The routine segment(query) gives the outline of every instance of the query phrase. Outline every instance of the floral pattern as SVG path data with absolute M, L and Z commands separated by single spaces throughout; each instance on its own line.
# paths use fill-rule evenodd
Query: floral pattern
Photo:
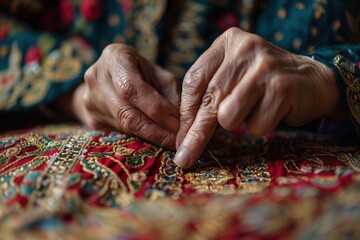
M 192 169 L 186 170 L 180 168 L 173 163 L 174 153 L 127 135 L 112 132 L 92 131 L 76 125 L 49 125 L 19 132 L 5 133 L 0 139 L 0 203 L 6 207 L 0 210 L 0 230 L 17 239 L 25 233 L 29 236 L 55 233 L 61 236 L 90 238 L 85 229 L 90 225 L 94 227 L 93 235 L 102 238 L 123 237 L 133 239 L 144 237 L 155 229 L 162 238 L 166 238 L 166 234 L 178 234 L 170 236 L 198 236 L 205 237 L 209 234 L 222 238 L 229 236 L 247 236 L 261 239 L 263 237 L 286 238 L 290 236 L 305 236 L 308 231 L 323 237 L 329 234 L 342 234 L 346 231 L 353 231 L 358 218 L 333 219 L 332 225 L 345 220 L 348 224 L 325 233 L 311 226 L 322 222 L 334 212 L 346 217 L 346 207 L 359 207 L 360 147 L 353 142 L 344 147 L 328 139 L 323 139 L 307 133 L 276 133 L 260 139 L 249 136 L 243 129 L 235 135 L 219 130 L 203 155 Z M 172 224 L 165 228 L 159 225 L 165 215 L 171 219 Z M 196 227 L 178 229 L 182 226 L 194 223 Z M 46 224 L 56 223 L 53 228 L 47 229 Z M 77 228 L 73 231 L 65 232 L 70 228 Z M 329 209 L 319 208 L 326 205 Z
M 132 136 L 112 131 L 93 131 L 77 125 L 63 125 L 57 124 L 10 132 L 0 132 L 0 204 L 7 207 L 0 208 L 0 231 L 2 235 L 14 239 L 43 238 L 90 239 L 148 239 L 155 235 L 160 239 L 204 239 L 208 238 L 231 239 L 246 237 L 253 239 L 278 239 L 341 238 L 345 236 L 360 238 L 357 228 L 359 220 L 360 147 L 357 140 L 344 139 L 340 142 L 306 133 L 277 132 L 262 138 L 252 138 L 241 128 L 235 135 L 220 130 L 192 169 L 184 170 L 173 163 L 174 153 Z M 81 82 L 85 70 L 99 55 L 104 46 L 114 41 L 133 45 L 143 55 L 175 73 L 180 79 L 195 60 L 227 28 L 234 26 L 257 33 L 276 45 L 293 52 L 310 56 L 330 67 L 335 73 L 354 127 L 360 134 L 358 80 L 360 76 L 358 28 L 360 4 L 356 1 L 241 0 L 235 1 L 195 0 L 175 1 L 131 0 L 111 1 L 88 0 L 70 1 L 20 0 L 12 1 L 2 0 L 0 4 L 0 114 L 16 111 L 21 113 L 50 103 L 59 95 L 69 91 Z

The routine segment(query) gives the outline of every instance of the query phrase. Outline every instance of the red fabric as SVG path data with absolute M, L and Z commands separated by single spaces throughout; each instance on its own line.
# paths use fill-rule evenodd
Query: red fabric
M 164 236 L 178 225 L 179 236 L 190 237 L 196 234 L 214 236 L 220 239 L 247 237 L 258 239 L 282 239 L 303 234 L 307 231 L 316 231 L 310 226 L 323 217 L 359 203 L 343 202 L 341 196 L 360 196 L 357 186 L 360 178 L 358 164 L 360 153 L 359 148 L 350 144 L 345 147 L 309 134 L 299 133 L 275 133 L 263 138 L 252 138 L 242 131 L 235 135 L 219 131 L 193 169 L 184 170 L 176 166 L 172 161 L 174 153 L 136 138 L 116 132 L 91 131 L 77 126 L 66 125 L 37 128 L 26 131 L 7 134 L 0 138 L 0 170 L 1 202 L 7 205 L 6 218 L 1 225 L 16 229 L 24 223 L 30 221 L 38 224 L 26 225 L 26 234 L 51 236 L 53 232 L 65 234 L 69 226 L 76 228 L 81 237 L 85 237 L 82 226 L 86 228 L 92 223 L 97 234 L 102 237 L 106 234 L 107 220 L 115 221 L 117 228 L 112 232 L 113 236 L 135 239 L 153 239 L 157 231 L 159 236 Z M 38 227 L 54 218 L 62 222 L 56 231 Z M 18 236 L 18 231 L 10 232 L 11 236 Z M 351 225 L 354 219 L 344 218 Z M 165 227 L 166 220 L 171 226 Z M 221 163 L 221 168 L 213 156 Z

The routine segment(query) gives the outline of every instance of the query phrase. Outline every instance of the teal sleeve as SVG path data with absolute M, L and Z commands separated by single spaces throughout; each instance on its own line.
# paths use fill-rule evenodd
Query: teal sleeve
M 95 54 L 91 47 L 81 40 L 77 38 L 68 38 L 54 33 L 35 31 L 28 28 L 21 24 L 3 16 L 0 16 L 0 112 L 10 112 L 27 110 L 37 108 L 42 105 L 49 104 L 60 95 L 71 90 L 83 80 L 84 73 L 95 57 Z
M 358 136 L 360 136 L 360 44 L 344 44 L 336 46 L 330 46 L 325 48 L 319 49 L 310 54 L 305 54 L 322 63 L 331 68 L 334 73 L 336 77 L 343 101 L 352 124 Z

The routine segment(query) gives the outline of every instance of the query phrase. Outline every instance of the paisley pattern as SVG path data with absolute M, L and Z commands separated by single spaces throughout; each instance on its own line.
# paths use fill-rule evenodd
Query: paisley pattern
M 323 239 L 360 238 L 358 227 L 360 219 L 360 147 L 357 139 L 333 139 L 300 132 L 275 132 L 263 138 L 252 138 L 243 128 L 234 134 L 219 130 L 193 168 L 188 170 L 180 169 L 173 161 L 175 153 L 128 135 L 111 131 L 93 131 L 78 125 L 55 124 L 0 134 L 0 235 L 10 239 L 194 239 L 237 239 L 243 237 L 253 239 Z M 359 80 L 360 76 L 359 25 L 359 1 L 291 0 L 259 0 L 255 1 L 203 0 L 166 1 L 142 0 L 84 0 L 78 1 L 62 0 L 48 1 L 2 0 L 0 5 L 0 117 L 14 111 L 21 113 L 50 104 L 56 97 L 71 90 L 81 82 L 86 68 L 98 57 L 105 46 L 113 42 L 124 43 L 134 46 L 141 54 L 173 72 L 181 79 L 192 64 L 222 32 L 234 25 L 256 33 L 280 47 L 293 52 L 310 56 L 325 64 L 334 71 L 355 129 L 360 134 Z
M 253 138 L 243 130 L 233 134 L 218 130 L 203 155 L 192 169 L 186 170 L 177 167 L 173 161 L 174 153 L 134 137 L 116 132 L 91 131 L 76 125 L 49 125 L 23 131 L 4 133 L 0 139 L 0 202 L 5 207 L 0 210 L 0 230 L 15 238 L 22 236 L 50 236 L 56 231 L 57 236 L 80 237 L 90 236 L 85 229 L 90 225 L 94 227 L 94 234 L 102 238 L 124 237 L 134 239 L 143 237 L 155 230 L 164 238 L 169 234 L 186 237 L 227 236 L 265 236 L 284 237 L 292 235 L 306 236 L 305 229 L 316 234 L 342 233 L 349 230 L 346 226 L 323 233 L 310 225 L 322 222 L 320 217 L 314 218 L 319 205 L 335 208 L 320 210 L 321 216 L 325 217 L 333 211 L 346 216 L 345 207 L 360 206 L 358 185 L 360 180 L 360 146 L 350 141 L 343 148 L 344 142 L 340 144 L 305 133 L 278 132 L 263 138 Z M 163 228 L 159 223 L 165 223 L 166 216 L 172 216 L 171 226 Z M 346 221 L 350 224 L 357 219 L 346 217 Z M 345 196 L 352 197 L 353 201 L 347 202 Z M 48 224 L 55 224 L 53 228 L 46 229 Z M 303 210 L 310 214 L 306 219 Z M 194 223 L 194 227 L 184 227 Z M 261 219 L 255 216 L 262 213 Z M 247 228 L 233 227 L 242 225 Z

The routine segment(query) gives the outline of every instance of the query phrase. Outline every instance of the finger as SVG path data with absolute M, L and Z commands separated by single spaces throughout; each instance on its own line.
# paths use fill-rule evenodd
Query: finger
M 177 136 L 176 143 L 176 147 L 179 148 L 184 139 L 192 125 L 194 121 L 200 106 L 202 102 L 203 96 L 207 88 L 208 84 L 219 67 L 223 61 L 224 55 L 223 47 L 221 41 L 215 41 L 213 45 L 205 52 L 198 59 L 185 75 L 182 87 L 181 101 L 180 110 L 180 127 Z
M 174 74 L 162 68 L 153 62 L 147 61 L 144 58 L 140 57 L 142 60 L 140 62 L 140 69 L 144 80 L 148 82 L 152 86 L 163 96 L 179 109 L 180 106 L 180 94 L 178 80 Z
M 105 121 L 110 126 L 126 133 L 135 135 L 148 141 L 173 150 L 175 149 L 175 142 L 176 134 L 161 127 L 141 111 L 118 96 L 114 89 L 105 87 L 103 93 L 106 92 L 108 112 L 101 109 L 99 109 L 95 104 L 92 109 L 91 121 L 88 123 L 93 125 L 93 128 L 98 128 L 106 126 Z M 97 95 L 101 97 L 101 94 Z
M 157 145 L 168 148 L 168 149 L 175 150 L 175 142 L 176 134 L 166 130 L 160 127 L 140 111 L 132 106 L 127 105 L 129 106 L 123 107 L 127 112 L 116 118 L 107 114 L 102 114 L 101 111 L 92 111 L 94 108 L 89 111 L 84 111 L 84 123 L 88 126 L 93 129 L 101 129 L 114 128 L 123 132 L 126 133 L 135 135 Z
M 166 147 L 173 150 L 175 149 L 175 139 L 176 135 L 164 129 L 148 117 L 142 112 L 128 102 L 120 98 L 110 81 L 104 81 L 100 89 L 97 85 L 98 81 L 91 80 L 97 76 L 96 72 L 96 68 L 92 68 L 86 73 L 87 84 L 83 95 L 86 105 L 87 110 L 84 117 L 85 123 L 92 128 L 102 128 L 108 125 L 127 133 L 133 134 L 153 143 Z
M 116 93 L 114 89 L 113 83 L 109 80 L 110 78 L 104 72 L 106 67 L 101 64 L 100 58 L 96 63 L 89 68 L 85 73 L 85 77 L 84 78 L 86 87 L 84 93 L 84 100 L 87 105 L 86 107 L 91 111 L 95 111 L 99 110 L 105 114 L 111 114 L 111 110 L 108 103 L 108 99 L 116 99 Z
M 231 93 L 220 103 L 218 113 L 218 121 L 222 127 L 226 129 L 231 131 L 235 130 L 240 127 L 247 117 L 252 110 L 257 104 L 264 95 L 265 87 L 264 89 L 262 78 L 266 77 L 268 76 L 262 76 L 260 70 L 259 72 L 257 68 L 253 68 L 246 73 L 243 78 L 235 87 Z
M 75 99 L 74 103 L 73 110 L 79 120 L 85 125 L 93 129 L 102 129 L 109 128 L 109 126 L 104 119 L 104 114 L 100 112 L 98 108 L 96 106 L 92 101 L 90 97 L 90 91 L 87 85 L 85 84 L 81 84 L 76 91 Z
M 163 96 L 173 104 L 178 110 L 180 107 L 180 97 L 179 82 L 175 75 L 171 72 L 167 71 L 156 65 L 155 64 L 155 69 L 154 73 L 157 80 L 154 84 L 156 88 L 160 93 Z
M 187 168 L 191 167 L 200 156 L 204 150 L 211 137 L 213 134 L 216 127 L 217 123 L 216 115 L 210 114 L 202 109 L 200 109 L 192 125 L 181 144 L 175 156 L 174 161 L 179 167 Z
M 279 123 L 289 110 L 289 106 L 287 101 L 276 95 L 278 94 L 270 89 L 266 91 L 266 92 L 264 97 L 247 118 L 247 128 L 250 133 L 255 136 L 263 136 L 269 133 L 278 126 Z
M 162 127 L 170 131 L 175 132 L 179 129 L 179 123 L 178 110 L 174 105 L 162 96 L 142 78 L 141 74 L 135 63 L 128 62 L 122 64 L 112 71 L 111 76 L 113 80 L 116 91 L 120 97 L 120 98 L 133 105 Z
M 235 61 L 232 59 L 225 59 L 211 80 L 203 97 L 202 102 L 196 116 L 195 120 L 186 135 L 175 158 L 175 162 L 179 165 L 186 168 L 191 166 L 202 153 L 214 132 L 217 125 L 217 114 L 219 105 L 224 98 L 229 94 L 236 84 L 240 81 L 244 74 L 245 68 L 243 67 L 244 61 Z
M 103 128 L 107 126 L 110 126 L 126 133 L 135 135 L 148 141 L 173 150 L 175 149 L 175 134 L 161 127 L 142 112 L 132 105 L 120 98 L 113 88 L 105 85 L 100 94 L 88 94 L 87 97 L 92 96 L 93 98 L 87 100 L 88 117 L 87 118 L 87 125 L 96 129 Z M 103 106 L 101 100 L 106 98 L 106 106 Z M 100 108 L 94 103 L 100 103 Z M 106 92 L 106 96 L 101 95 Z M 105 107 L 109 109 L 105 111 Z
M 126 105 L 126 103 L 119 99 L 120 105 L 115 112 L 117 112 L 116 117 L 107 117 L 107 120 L 111 125 L 116 126 L 117 129 L 127 133 L 135 135 L 157 145 L 173 150 L 175 149 L 175 144 L 176 134 L 160 127 L 159 125 L 149 118 L 142 112 L 130 105 Z
M 281 120 L 291 112 L 294 110 L 294 105 L 291 99 L 294 95 L 293 92 L 299 90 L 297 89 L 294 90 L 294 86 L 289 80 L 291 76 L 273 76 L 269 81 L 266 88 L 265 94 L 263 98 L 258 105 L 250 115 L 247 120 L 247 125 L 248 131 L 252 134 L 256 136 L 262 136 L 267 134 L 277 127 Z

